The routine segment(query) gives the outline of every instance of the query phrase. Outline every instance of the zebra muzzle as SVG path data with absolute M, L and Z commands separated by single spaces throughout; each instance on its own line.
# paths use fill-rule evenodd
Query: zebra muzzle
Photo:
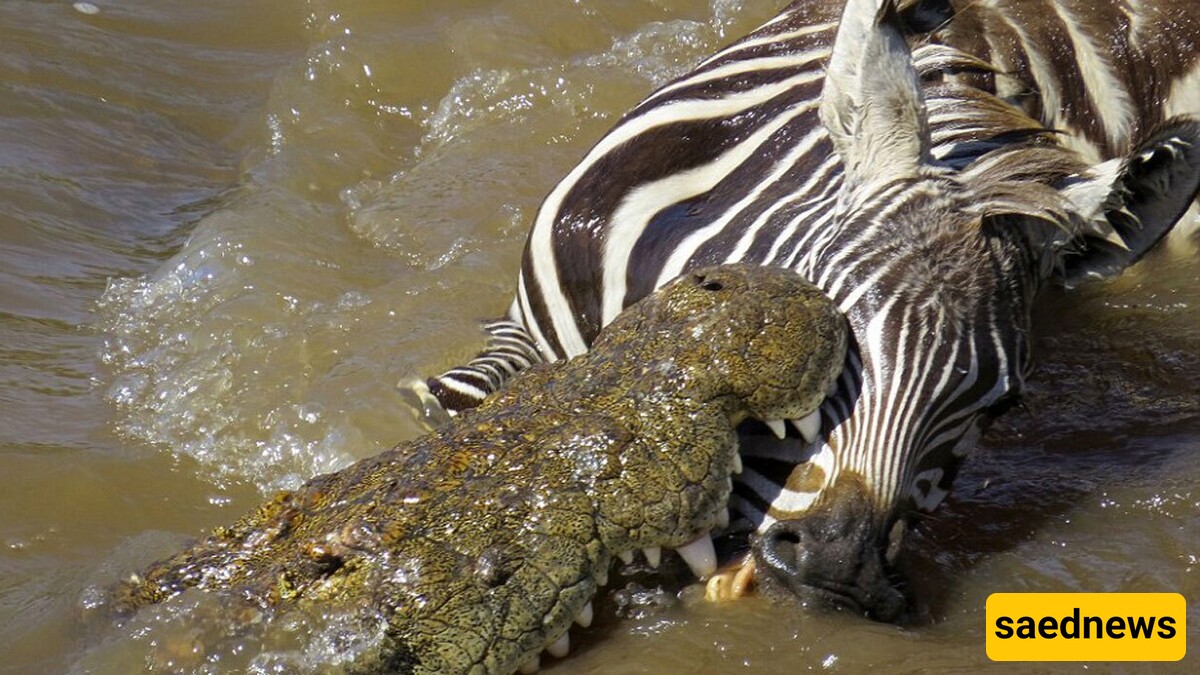
M 880 621 L 895 621 L 901 616 L 908 604 L 904 594 L 892 584 L 892 565 L 903 538 L 904 527 L 901 523 L 891 527 L 885 536 L 881 536 L 879 521 L 860 482 L 848 477 L 845 482 L 830 492 L 825 502 L 802 517 L 779 521 L 773 524 L 755 540 L 752 549 L 762 590 L 773 599 L 798 602 L 804 606 L 829 607 L 852 611 Z

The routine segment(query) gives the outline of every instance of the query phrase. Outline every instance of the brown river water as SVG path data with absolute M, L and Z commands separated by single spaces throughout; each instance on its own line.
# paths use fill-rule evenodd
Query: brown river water
M 783 3 L 764 0 L 322 0 L 269 2 L 153 0 L 7 1 L 0 15 L 0 673 L 123 673 L 172 668 L 145 625 L 105 631 L 80 622 L 85 607 L 113 580 L 251 508 L 265 495 L 422 433 L 393 386 L 403 376 L 432 373 L 470 355 L 479 343 L 478 322 L 506 308 L 525 232 L 540 199 L 624 109 L 719 46 L 764 21 Z M 903 628 L 751 600 L 717 607 L 682 602 L 641 576 L 644 589 L 608 595 L 594 629 L 575 634 L 572 657 L 545 665 L 550 672 L 580 673 L 1015 672 L 1200 672 L 1200 272 L 1195 239 L 1180 237 L 1116 281 L 1047 294 L 1038 315 L 1040 367 L 1023 408 L 1009 413 L 971 458 L 948 505 L 919 526 L 906 562 L 931 620 Z M 984 653 L 984 601 L 992 591 L 1179 591 L 1188 597 L 1190 654 L 1176 664 L 991 664 Z M 336 668 L 336 641 L 300 634 L 290 646 L 226 645 L 198 656 L 191 672 L 275 673 Z M 616 575 L 609 589 L 623 589 L 633 579 Z

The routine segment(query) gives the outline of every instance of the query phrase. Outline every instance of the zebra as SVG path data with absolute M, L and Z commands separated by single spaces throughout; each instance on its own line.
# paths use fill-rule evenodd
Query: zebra
M 743 466 L 731 505 L 752 536 L 751 550 L 734 579 L 753 574 L 767 595 L 844 607 L 885 622 L 900 618 L 909 602 L 892 578 L 911 513 L 934 510 L 948 493 L 960 463 L 986 425 L 1016 401 L 1030 372 L 1030 310 L 1041 287 L 1118 273 L 1149 250 L 1173 227 L 1200 190 L 1200 121 L 1147 112 L 1153 126 L 1126 125 L 1117 137 L 1104 116 L 1096 138 L 1076 107 L 1057 113 L 1052 99 L 1033 41 L 975 56 L 965 51 L 969 31 L 955 31 L 956 2 L 848 1 L 800 0 L 757 30 L 650 95 L 619 122 L 548 195 L 535 219 L 523 255 L 515 299 L 505 319 L 492 325 L 488 348 L 472 362 L 413 386 L 429 411 L 468 407 L 533 363 L 578 355 L 622 309 L 691 267 L 737 261 L 791 267 L 829 293 L 847 316 L 854 338 L 845 369 L 816 416 L 767 424 L 774 435 L 749 433 L 742 446 Z M 995 64 L 1019 57 L 1032 65 L 1020 89 Z M 1158 103 L 1173 104 L 1177 83 L 1191 78 L 1179 61 L 1180 78 L 1157 81 Z M 1066 142 L 1043 121 L 1079 125 L 1082 140 Z M 980 2 L 990 10 L 1020 4 L 1021 0 Z M 1111 158 L 1090 161 L 1080 142 Z

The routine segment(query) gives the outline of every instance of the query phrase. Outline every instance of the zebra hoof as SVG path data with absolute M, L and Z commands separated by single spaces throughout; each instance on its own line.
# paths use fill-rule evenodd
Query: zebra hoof
M 419 423 L 428 428 L 435 428 L 443 426 L 451 421 L 453 414 L 447 411 L 432 392 L 424 380 L 417 377 L 408 377 L 400 380 L 396 385 L 396 389 L 403 399 L 407 406 Z

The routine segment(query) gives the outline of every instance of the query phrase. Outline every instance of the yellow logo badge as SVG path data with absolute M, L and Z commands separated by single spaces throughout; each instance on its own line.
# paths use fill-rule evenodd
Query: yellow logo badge
M 996 593 L 989 596 L 986 607 L 986 648 L 988 657 L 994 661 L 1178 661 L 1186 654 L 1186 600 L 1177 593 Z

